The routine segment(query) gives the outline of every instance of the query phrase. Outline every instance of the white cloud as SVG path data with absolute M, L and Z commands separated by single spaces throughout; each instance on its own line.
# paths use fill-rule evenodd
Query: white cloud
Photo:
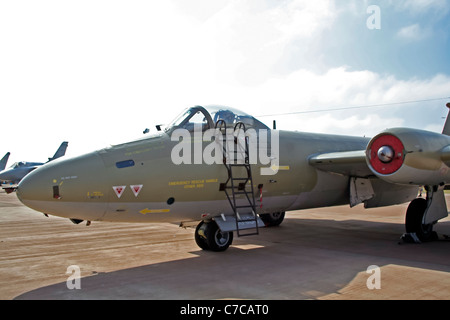
M 230 1 L 228 5 L 211 17 L 203 27 L 208 31 L 206 37 L 208 45 L 214 49 L 214 58 L 221 67 L 217 69 L 217 77 L 229 82 L 251 85 L 261 84 L 268 76 L 278 73 L 277 69 L 284 55 L 294 41 L 300 41 L 306 49 L 314 39 L 322 32 L 331 26 L 336 15 L 334 8 L 334 2 L 330 0 L 324 0 L 311 2 L 306 0 L 282 1 L 270 1 L 262 5 L 260 0 L 251 0 L 249 1 Z
M 447 0 L 405 0 L 403 1 L 396 1 L 395 4 L 402 9 L 406 9 L 413 13 L 418 14 L 422 14 L 426 11 L 430 10 L 444 12 L 442 11 L 448 12 L 449 8 L 450 8 L 449 4 Z
M 428 29 L 424 29 L 419 25 L 421 24 L 412 24 L 414 25 L 407 26 L 399 30 L 397 34 L 398 37 L 407 41 L 417 41 L 422 40 L 432 35 L 432 32 Z
M 404 126 L 404 120 L 397 117 L 386 117 L 375 113 L 371 114 L 366 114 L 362 113 L 357 115 L 349 116 L 337 116 L 332 113 L 324 113 L 324 114 L 304 116 L 301 122 L 297 121 L 297 130 L 302 131 L 309 132 L 330 133 L 347 135 L 351 135 L 371 137 L 388 128 L 399 127 Z M 280 125 L 284 124 L 282 121 Z
M 14 127 L 14 136 L 2 141 L 2 152 L 12 151 L 11 160 L 37 160 L 49 157 L 63 139 L 69 140 L 68 154 L 72 155 L 93 150 L 140 136 L 144 128 L 169 121 L 184 108 L 196 104 L 218 103 L 232 106 L 256 115 L 363 105 L 437 97 L 449 95 L 450 79 L 446 76 L 437 76 L 430 79 L 399 80 L 392 76 L 369 71 L 351 71 L 343 66 L 320 72 L 313 66 L 320 63 L 320 57 L 308 52 L 322 35 L 332 29 L 341 11 L 332 0 L 311 1 L 307 0 L 280 1 L 238 0 L 211 2 L 196 0 L 194 4 L 178 1 L 136 1 L 129 3 L 114 1 L 79 1 L 72 3 L 57 1 L 29 1 L 19 5 L 10 1 L 2 6 L 5 13 L 0 21 L 0 42 L 3 48 L 0 52 L 0 105 L 14 114 L 21 113 L 17 123 L 7 125 Z M 280 128 L 287 129 L 361 135 L 371 135 L 369 131 L 402 124 L 401 116 L 375 109 L 364 109 L 364 112 L 325 112 L 280 118 Z M 283 59 L 294 52 L 297 60 L 303 62 L 302 69 L 291 68 Z M 30 135 L 36 141 L 30 145 Z
M 442 127 L 443 121 L 440 114 L 445 112 L 445 100 L 397 105 L 392 103 L 404 102 L 445 97 L 450 96 L 450 76 L 438 75 L 430 79 L 422 79 L 398 80 L 394 76 L 382 75 L 368 71 L 350 71 L 345 68 L 336 68 L 324 73 L 316 73 L 305 70 L 298 70 L 283 78 L 272 78 L 263 85 L 247 91 L 247 96 L 251 97 L 245 104 L 253 114 L 265 115 L 285 113 L 306 112 L 312 113 L 291 114 L 284 116 L 275 116 L 262 118 L 269 125 L 272 119 L 277 119 L 280 129 L 354 135 L 361 135 L 372 136 L 384 129 L 397 126 L 413 126 L 421 128 L 427 126 L 434 129 Z M 434 107 L 434 109 L 424 113 L 426 106 Z M 349 108 L 345 110 L 331 112 L 326 110 Z M 320 112 L 314 112 L 318 110 L 324 110 Z

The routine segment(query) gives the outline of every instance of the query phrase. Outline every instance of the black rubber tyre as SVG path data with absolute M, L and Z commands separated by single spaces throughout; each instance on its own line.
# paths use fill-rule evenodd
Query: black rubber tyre
M 433 224 L 422 224 L 424 214 L 427 207 L 427 200 L 422 198 L 417 198 L 412 201 L 408 207 L 405 220 L 406 233 L 415 233 L 421 242 L 425 242 L 433 240 L 436 238 L 436 234 L 433 230 Z
M 196 228 L 195 233 L 195 239 L 196 243 L 201 249 L 205 250 L 209 250 L 209 246 L 208 246 L 206 237 L 205 233 L 206 225 L 204 221 L 201 221 Z
M 283 221 L 285 217 L 285 212 L 276 212 L 274 213 L 264 214 L 260 214 L 260 217 L 264 223 L 266 227 L 272 227 L 279 226 Z
M 208 246 L 210 251 L 221 252 L 227 250 L 231 244 L 233 240 L 233 232 L 221 232 L 218 226 L 215 222 L 205 223 L 205 227 L 206 242 Z

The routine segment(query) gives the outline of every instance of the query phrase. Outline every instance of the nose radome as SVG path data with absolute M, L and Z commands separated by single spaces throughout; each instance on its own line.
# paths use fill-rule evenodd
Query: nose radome
M 30 201 L 40 201 L 47 200 L 48 191 L 51 181 L 49 177 L 55 173 L 54 169 L 58 166 L 56 162 L 54 163 L 49 163 L 38 168 L 31 172 L 22 179 L 19 183 L 17 190 L 17 196 L 22 203 L 29 207 Z
M 19 183 L 17 191 L 17 196 L 22 203 L 34 210 L 58 216 L 74 218 L 73 214 L 79 214 L 79 209 L 76 204 L 86 201 L 86 194 L 92 188 L 100 192 L 100 187 L 99 182 L 104 181 L 105 173 L 105 165 L 98 153 L 94 152 L 86 155 L 68 159 L 58 159 L 50 162 L 38 168 L 29 174 Z

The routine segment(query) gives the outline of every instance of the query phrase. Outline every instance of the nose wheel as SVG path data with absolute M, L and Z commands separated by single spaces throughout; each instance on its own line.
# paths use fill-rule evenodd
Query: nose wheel
M 208 250 L 218 252 L 225 251 L 231 244 L 233 240 L 233 232 L 222 232 L 214 221 L 208 222 L 203 221 L 196 227 L 195 236 L 195 240 L 197 244 L 200 248 L 204 250 Z

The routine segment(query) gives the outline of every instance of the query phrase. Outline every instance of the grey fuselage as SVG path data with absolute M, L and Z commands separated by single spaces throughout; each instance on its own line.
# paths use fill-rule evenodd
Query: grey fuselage
M 9 168 L 4 170 L 0 172 L 0 181 L 15 183 L 17 183 L 22 180 L 25 176 L 38 167 L 43 165 L 43 163 L 35 162 L 18 162 Z
M 228 174 L 224 164 L 174 164 L 170 154 L 179 141 L 172 141 L 170 135 L 165 132 L 154 136 L 121 145 L 114 146 L 71 159 L 59 159 L 46 164 L 26 176 L 19 185 L 17 195 L 24 204 L 43 213 L 74 219 L 96 221 L 141 222 L 170 222 L 197 221 L 223 214 L 228 215 L 234 213 L 224 192 L 219 190 L 220 184 L 227 180 Z M 334 174 L 319 170 L 309 164 L 308 159 L 313 155 L 329 152 L 364 150 L 369 142 L 369 138 L 283 131 L 279 131 L 279 155 L 278 172 L 273 175 L 261 175 L 260 169 L 268 166 L 259 164 L 252 165 L 253 183 L 258 214 L 349 204 L 349 176 Z M 415 197 L 414 192 L 410 191 L 411 196 L 398 198 L 397 203 L 402 203 Z M 389 184 L 378 185 L 378 189 L 389 192 Z M 384 204 L 382 198 L 378 205 L 391 205 L 393 201 Z

